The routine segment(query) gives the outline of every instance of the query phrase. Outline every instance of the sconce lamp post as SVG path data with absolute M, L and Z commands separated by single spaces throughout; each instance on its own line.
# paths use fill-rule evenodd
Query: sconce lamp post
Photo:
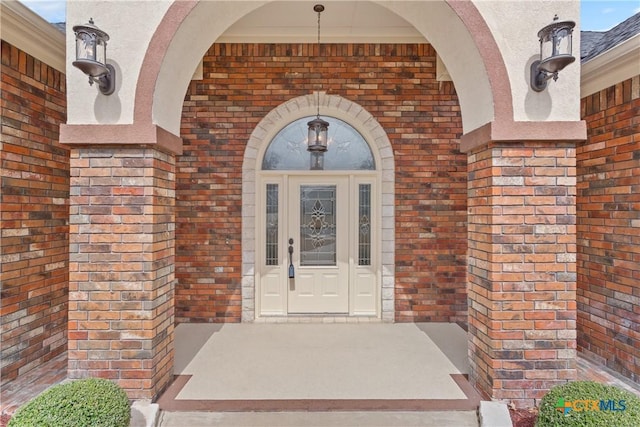
M 89 84 L 97 83 L 101 93 L 105 95 L 111 95 L 115 89 L 115 80 L 116 76 L 114 67 L 106 62 L 106 47 L 109 36 L 107 33 L 95 26 L 93 19 L 89 19 L 89 23 L 82 25 L 77 25 L 73 27 L 76 38 L 76 60 L 71 64 L 89 76 Z
M 539 92 L 543 91 L 547 86 L 548 79 L 553 78 L 555 82 L 558 78 L 558 72 L 576 60 L 572 55 L 572 35 L 575 22 L 571 21 L 564 21 L 558 22 L 558 18 L 556 14 L 552 23 L 541 29 L 538 33 L 540 44 L 540 56 L 539 60 L 534 61 L 531 66 L 530 83 L 533 90 Z

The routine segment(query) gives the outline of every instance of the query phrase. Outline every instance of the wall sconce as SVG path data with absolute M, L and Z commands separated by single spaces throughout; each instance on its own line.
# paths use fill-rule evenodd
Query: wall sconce
M 113 93 L 115 89 L 115 80 L 116 76 L 114 67 L 106 62 L 106 46 L 109 39 L 109 35 L 95 26 L 92 17 L 86 25 L 77 25 L 73 27 L 76 38 L 76 60 L 71 64 L 89 76 L 89 84 L 97 83 L 101 93 L 105 95 L 109 95 Z
M 530 81 L 531 86 L 534 91 L 539 92 L 543 91 L 547 86 L 547 81 L 552 78 L 556 81 L 558 78 L 558 72 L 576 60 L 572 55 L 572 33 L 576 23 L 572 21 L 564 21 L 558 22 L 558 16 L 555 15 L 552 23 L 541 29 L 538 33 L 540 44 L 540 59 L 533 62 L 531 66 Z

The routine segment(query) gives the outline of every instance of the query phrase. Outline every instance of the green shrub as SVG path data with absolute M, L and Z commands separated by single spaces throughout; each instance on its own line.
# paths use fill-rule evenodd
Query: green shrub
M 542 399 L 537 420 L 536 427 L 560 427 L 564 426 L 579 427 L 601 427 L 605 426 L 626 427 L 640 427 L 640 398 L 630 392 L 614 386 L 610 386 L 591 381 L 576 381 L 552 388 Z M 559 407 L 567 407 L 567 410 L 558 410 Z
M 9 422 L 8 427 L 61 427 L 65 426 L 84 427 L 128 427 L 130 420 L 130 408 L 127 395 L 119 386 L 108 380 L 97 378 L 89 378 L 57 385 L 48 389 L 18 409 Z

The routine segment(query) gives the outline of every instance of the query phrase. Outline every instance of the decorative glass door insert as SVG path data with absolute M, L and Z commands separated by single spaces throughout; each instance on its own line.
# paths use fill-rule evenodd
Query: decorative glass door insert
M 336 185 L 319 186 L 313 185 L 300 185 L 300 266 L 336 266 Z

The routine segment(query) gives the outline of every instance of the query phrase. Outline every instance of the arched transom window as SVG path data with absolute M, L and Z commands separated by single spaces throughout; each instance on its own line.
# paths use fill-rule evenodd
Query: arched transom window
M 323 120 L 329 122 L 328 139 L 328 150 L 324 154 L 324 170 L 376 170 L 375 161 L 371 150 L 367 142 L 357 130 L 342 120 L 332 117 L 322 116 Z M 307 138 L 308 130 L 307 123 L 316 117 L 305 117 L 297 120 L 284 127 L 274 138 L 265 152 L 262 165 L 262 170 L 307 170 L 314 169 L 310 154 L 307 150 Z

